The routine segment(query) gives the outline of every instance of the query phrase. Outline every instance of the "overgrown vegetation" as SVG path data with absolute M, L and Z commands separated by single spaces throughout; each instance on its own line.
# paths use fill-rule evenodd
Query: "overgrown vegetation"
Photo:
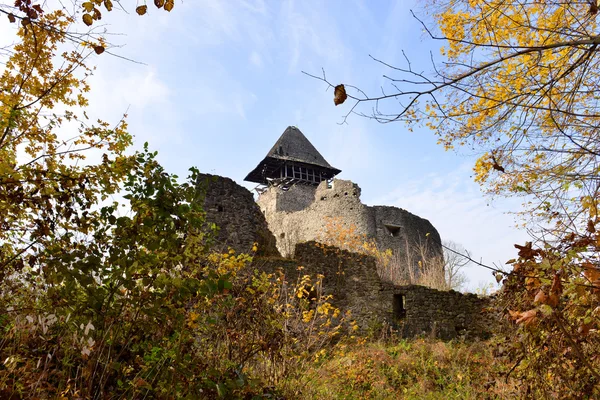
M 107 0 L 80 3 L 81 16 L 20 0 L 0 6 L 9 23 L 19 23 L 18 42 L 2 54 L 4 66 L 0 81 L 0 396 L 6 398 L 242 398 L 282 396 L 304 398 L 592 398 L 600 394 L 600 266 L 599 197 L 598 68 L 597 2 L 431 1 L 427 4 L 439 29 L 431 37 L 447 41 L 443 54 L 447 61 L 430 78 L 407 67 L 393 69 L 404 76 L 393 81 L 418 87 L 375 97 L 349 97 L 359 103 L 410 97 L 401 110 L 371 115 L 381 121 L 425 122 L 439 133 L 442 146 L 468 145 L 483 151 L 475 166 L 476 179 L 492 193 L 524 197 L 529 224 L 544 222 L 536 242 L 518 246 L 519 256 L 510 262 L 513 271 L 497 271 L 504 284 L 497 304 L 505 323 L 492 343 L 446 343 L 393 340 L 381 343 L 354 337 L 351 317 L 331 305 L 321 288 L 322 277 L 303 276 L 296 282 L 287 282 L 283 273 L 267 274 L 252 270 L 252 255 L 211 252 L 211 231 L 206 231 L 194 168 L 185 182 L 163 170 L 149 149 L 131 155 L 126 122 L 90 121 L 85 111 L 89 57 L 110 52 L 103 37 L 71 29 L 78 19 L 90 27 L 114 6 Z M 449 286 L 438 265 L 427 266 L 428 258 L 408 252 L 420 269 L 407 277 L 398 275 L 392 255 L 353 233 L 351 227 L 330 227 L 331 244 L 374 256 L 385 280 Z M 124 193 L 127 212 L 109 198 L 116 193 Z M 337 105 L 348 97 L 340 84 L 335 89 Z M 156 7 L 172 11 L 174 1 L 155 1 Z M 137 5 L 136 14 L 145 15 L 147 5 Z
M 490 345 L 483 342 L 469 344 L 457 342 L 446 343 L 428 339 L 419 340 L 361 341 L 357 343 L 340 345 L 326 353 L 291 386 L 294 390 L 289 392 L 290 398 L 315 399 L 472 399 L 514 398 L 517 394 L 514 380 L 496 379 L 506 373 L 511 366 L 495 361 Z

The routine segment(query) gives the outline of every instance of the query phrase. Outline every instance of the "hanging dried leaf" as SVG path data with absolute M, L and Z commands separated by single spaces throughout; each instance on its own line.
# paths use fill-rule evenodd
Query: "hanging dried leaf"
M 95 50 L 96 54 L 100 55 L 101 54 L 105 51 L 105 48 L 103 46 L 99 45 L 98 45 L 94 47 L 94 52 Z
M 165 5 L 165 0 L 154 0 L 154 3 L 156 7 L 160 9 L 161 8 Z
M 11 13 L 8 14 L 8 18 L 10 22 L 10 23 L 14 23 L 16 20 L 15 16 Z
M 347 96 L 344 85 L 340 84 L 335 87 L 334 92 L 334 103 L 336 106 L 344 103 L 347 98 Z
M 93 19 L 91 15 L 87 13 L 85 14 L 84 14 L 82 18 L 84 23 L 88 26 L 91 26 L 93 23 Z
M 599 10 L 597 0 L 591 0 L 590 3 L 590 7 L 589 12 L 591 15 L 595 15 L 597 14 Z
M 173 9 L 174 5 L 174 0 L 166 0 L 165 4 L 164 5 L 164 9 L 169 12 Z
M 532 260 L 535 256 L 540 254 L 540 251 L 536 249 L 532 249 L 532 243 L 530 242 L 526 242 L 525 246 L 523 246 L 516 244 L 513 246 L 519 250 L 518 255 L 522 258 L 528 260 Z
M 110 12 L 112 10 L 113 6 L 112 2 L 110 1 L 112 0 L 105 0 L 104 3 L 105 8 Z
M 495 274 L 495 278 L 497 283 L 500 283 L 502 281 L 503 277 L 504 276 L 500 273 L 496 273 L 498 274 Z
M 136 13 L 141 16 L 145 14 L 146 14 L 147 10 L 147 6 L 146 5 L 142 5 L 137 7 L 136 8 Z

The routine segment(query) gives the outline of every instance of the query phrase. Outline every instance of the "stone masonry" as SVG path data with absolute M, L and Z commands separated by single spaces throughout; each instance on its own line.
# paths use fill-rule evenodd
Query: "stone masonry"
M 415 256 L 419 246 L 425 246 L 429 255 L 442 255 L 440 235 L 429 221 L 397 207 L 379 206 L 367 206 L 360 201 L 361 190 L 358 185 L 346 180 L 333 179 L 333 182 L 322 182 L 317 186 L 297 184 L 286 190 L 273 186 L 267 188 L 259 197 L 257 201 L 266 218 L 270 229 L 276 237 L 278 250 L 285 256 L 292 256 L 297 243 L 319 239 L 323 233 L 324 223 L 327 218 L 337 218 L 346 226 L 354 225 L 358 233 L 374 239 L 381 250 L 390 249 L 401 256 L 405 256 L 407 251 L 413 251 Z M 418 257 L 412 257 L 414 263 L 418 263 Z
M 436 337 L 447 340 L 461 336 L 467 338 L 488 337 L 490 328 L 490 324 L 484 310 L 489 304 L 489 299 L 472 294 L 464 294 L 453 291 L 440 291 L 418 285 L 396 286 L 382 281 L 376 273 L 375 259 L 369 256 L 353 253 L 313 242 L 297 243 L 295 250 L 295 259 L 256 259 L 252 267 L 271 272 L 282 267 L 288 282 L 294 282 L 302 275 L 323 275 L 323 289 L 325 295 L 333 295 L 331 303 L 344 311 L 349 311 L 362 332 L 375 331 L 387 325 L 404 337 L 411 337 L 423 335 Z
M 449 340 L 460 336 L 470 338 L 476 337 L 487 338 L 490 334 L 492 322 L 488 315 L 487 309 L 490 305 L 490 298 L 477 296 L 476 294 L 465 294 L 454 291 L 441 291 L 422 286 L 411 285 L 393 288 L 394 314 L 394 320 L 397 324 L 401 334 L 406 337 L 422 335 L 429 335 Z
M 254 243 L 258 243 L 258 255 L 269 256 L 279 255 L 273 235 L 269 230 L 264 217 L 254 200 L 252 193 L 229 178 L 206 174 L 201 174 L 198 181 L 198 188 L 205 194 L 204 209 L 206 216 L 206 222 L 217 225 L 218 229 L 216 237 L 216 249 L 226 251 L 231 248 L 240 253 L 249 253 L 252 249 Z

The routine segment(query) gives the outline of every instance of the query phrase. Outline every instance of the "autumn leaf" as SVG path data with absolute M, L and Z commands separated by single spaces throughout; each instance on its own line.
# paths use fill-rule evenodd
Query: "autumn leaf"
M 161 8 L 165 5 L 165 0 L 154 0 L 154 3 L 156 7 L 160 9 Z
M 591 233 L 594 233 L 596 231 L 594 222 L 592 220 L 588 220 L 587 227 L 587 231 Z
M 147 6 L 146 5 L 142 5 L 137 7 L 136 8 L 136 13 L 141 16 L 145 14 L 146 14 L 147 10 Z
M 536 250 L 532 249 L 532 243 L 530 242 L 526 242 L 525 246 L 523 246 L 516 244 L 513 246 L 519 250 L 518 254 L 519 256 L 520 257 L 524 259 L 529 260 L 533 259 L 536 255 L 539 255 L 539 250 Z
M 9 12 L 8 17 L 10 23 L 14 23 L 16 20 L 15 16 L 11 13 L 10 14 Z
M 174 0 L 166 0 L 165 4 L 164 5 L 164 9 L 169 12 L 173 9 L 174 5 Z
M 84 23 L 88 26 L 91 26 L 93 23 L 93 19 L 91 15 L 87 13 L 85 14 L 84 14 L 82 18 Z
M 83 7 L 85 11 L 89 13 L 93 11 L 94 8 L 94 4 L 91 2 L 90 1 L 82 3 L 82 7 Z
M 96 54 L 100 55 L 101 54 L 105 51 L 105 48 L 103 46 L 99 45 L 98 45 L 94 47 L 94 52 L 95 50 Z
M 104 3 L 106 9 L 110 12 L 112 10 L 113 6 L 112 2 L 110 1 L 112 0 L 105 0 Z
M 544 291 L 540 289 L 536 295 L 534 299 L 534 304 L 546 304 L 548 297 L 544 292 Z
M 527 327 L 537 321 L 538 308 L 536 308 L 523 312 L 509 311 L 510 316 L 514 319 L 517 324 L 523 324 Z
M 563 288 L 561 279 L 559 274 L 555 274 L 554 276 L 552 285 L 550 290 L 552 295 L 553 294 L 559 296 L 562 294 Z
M 101 13 L 99 9 L 98 8 L 94 8 L 93 13 L 93 19 L 96 20 L 100 20 L 101 18 Z
M 344 85 L 340 84 L 335 87 L 334 92 L 334 103 L 336 106 L 344 103 L 347 98 L 347 96 Z

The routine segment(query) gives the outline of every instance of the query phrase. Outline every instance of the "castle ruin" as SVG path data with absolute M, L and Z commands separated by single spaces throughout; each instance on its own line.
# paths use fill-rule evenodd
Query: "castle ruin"
M 335 179 L 340 170 L 331 166 L 296 127 L 288 127 L 267 155 L 247 176 L 245 180 L 257 183 L 258 200 L 254 200 L 252 193 L 228 178 L 212 175 L 200 175 L 198 188 L 205 194 L 204 207 L 208 227 L 217 225 L 216 248 L 225 251 L 229 248 L 246 253 L 250 252 L 254 244 L 259 244 L 251 267 L 267 272 L 282 269 L 288 281 L 296 281 L 302 265 L 302 273 L 324 275 L 323 288 L 325 295 L 332 294 L 335 306 L 351 312 L 361 330 L 366 331 L 386 324 L 405 336 L 432 334 L 443 339 L 450 339 L 458 336 L 473 337 L 486 337 L 490 327 L 488 316 L 482 310 L 486 308 L 489 299 L 453 291 L 441 291 L 416 285 L 398 286 L 383 280 L 378 274 L 375 257 L 344 251 L 318 243 L 326 218 L 336 218 L 344 224 L 356 226 L 357 233 L 375 241 L 380 249 L 390 249 L 396 254 L 406 254 L 424 243 L 431 255 L 442 255 L 439 234 L 430 222 L 400 208 L 383 206 L 367 206 L 360 201 L 360 188 L 350 181 Z
M 442 252 L 440 236 L 434 226 L 428 221 L 400 208 L 387 206 L 367 206 L 360 201 L 361 188 L 351 181 L 335 179 L 340 170 L 331 166 L 297 127 L 288 127 L 266 156 L 245 179 L 259 184 L 257 202 L 268 223 L 270 230 L 275 236 L 280 254 L 292 258 L 296 244 L 313 240 L 319 241 L 323 233 L 324 223 L 328 219 L 336 219 L 345 227 L 353 226 L 358 234 L 375 241 L 378 249 L 384 250 L 389 249 L 403 260 L 411 260 L 415 265 L 419 260 L 419 255 L 424 248 L 428 256 L 441 256 Z

